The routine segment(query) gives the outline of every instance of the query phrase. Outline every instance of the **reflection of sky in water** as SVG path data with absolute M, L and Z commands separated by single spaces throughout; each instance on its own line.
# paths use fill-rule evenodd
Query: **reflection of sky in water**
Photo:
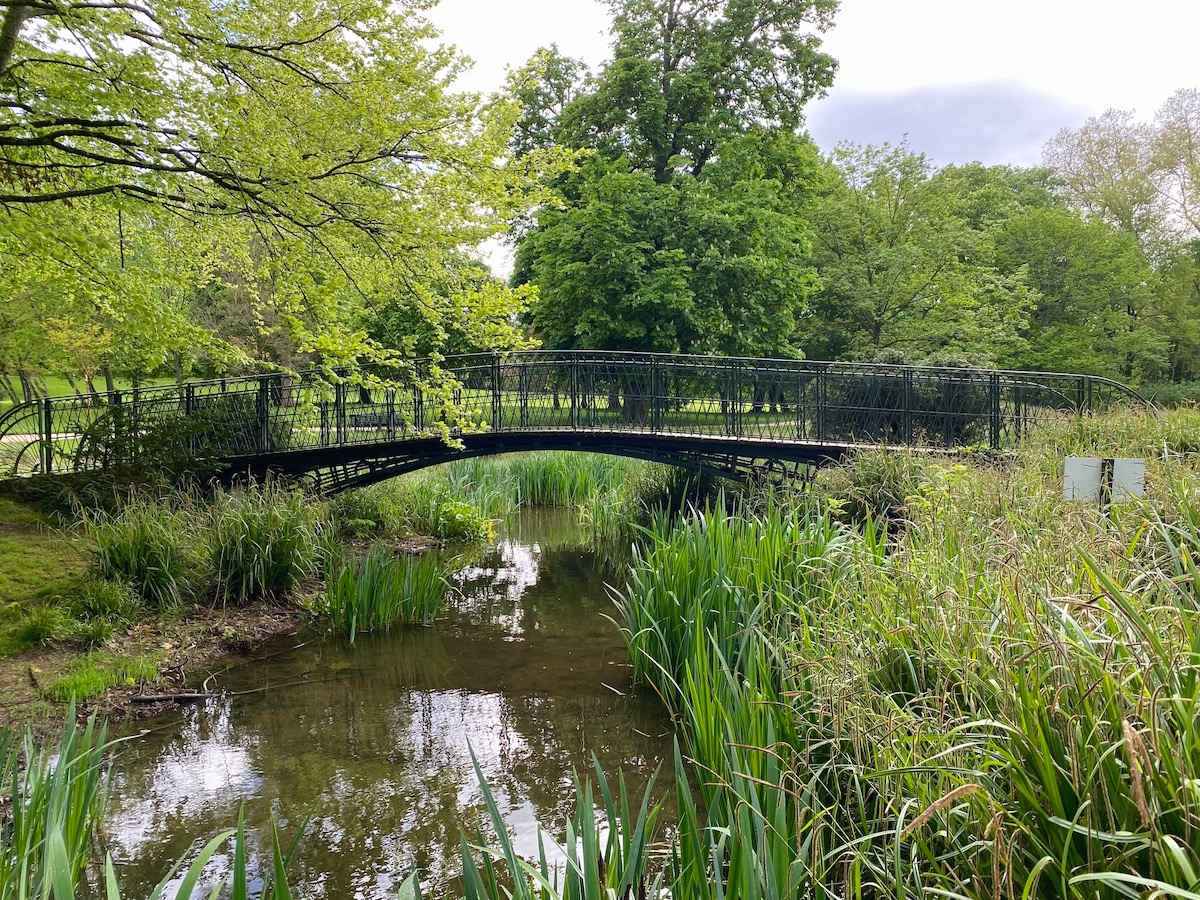
M 454 580 L 461 593 L 463 610 L 478 612 L 493 606 L 496 600 L 502 599 L 514 605 L 512 613 L 493 612 L 487 620 L 510 637 L 517 637 L 523 630 L 519 617 L 518 602 L 527 589 L 538 583 L 541 549 L 536 545 L 522 545 L 509 540 L 501 540 L 487 561 L 493 565 L 469 565 L 458 573 Z
M 636 789 L 670 751 L 667 722 L 655 700 L 630 689 L 621 638 L 601 614 L 611 609 L 592 564 L 577 549 L 543 548 L 533 541 L 505 540 L 459 576 L 465 600 L 433 629 L 406 630 L 347 646 L 323 641 L 228 674 L 222 686 L 232 690 L 289 682 L 310 673 L 320 681 L 274 692 L 220 700 L 186 712 L 182 726 L 154 731 L 126 744 L 113 785 L 108 839 L 131 896 L 147 892 L 179 856 L 195 852 L 213 833 L 234 823 L 243 804 L 253 846 L 269 847 L 271 815 L 279 820 L 285 843 L 304 820 L 308 821 L 292 871 L 305 897 L 387 897 L 415 866 L 427 888 L 439 888 L 457 868 L 459 838 L 488 824 L 468 747 L 472 747 L 520 852 L 537 855 L 536 821 L 549 827 L 548 852 L 573 804 L 572 771 L 589 772 L 594 752 L 610 775 L 623 768 Z M 211 866 L 214 879 L 228 867 L 223 857 Z

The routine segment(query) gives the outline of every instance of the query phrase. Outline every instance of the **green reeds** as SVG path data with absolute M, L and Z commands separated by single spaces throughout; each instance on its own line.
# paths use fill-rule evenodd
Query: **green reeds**
M 656 876 L 651 872 L 651 847 L 655 838 L 659 807 L 652 803 L 654 778 L 647 785 L 638 804 L 634 806 L 624 778 L 619 778 L 615 794 L 602 768 L 595 762 L 595 781 L 575 779 L 576 804 L 574 814 L 566 824 L 563 842 L 559 849 L 560 862 L 550 863 L 546 849 L 547 835 L 538 827 L 539 858 L 533 862 L 517 855 L 507 830 L 507 825 L 472 750 L 471 756 L 495 837 L 495 843 L 485 843 L 481 836 L 473 844 L 463 836 L 460 853 L 465 896 L 474 900 L 604 900 L 623 898 L 661 896 L 663 881 L 661 873 Z
M 343 633 L 353 643 L 358 634 L 386 630 L 396 624 L 429 625 L 443 606 L 448 585 L 439 561 L 430 555 L 397 557 L 382 548 L 376 548 L 360 560 L 344 560 L 334 567 L 326 592 L 327 612 L 334 629 Z
M 243 604 L 256 599 L 281 595 L 305 578 L 316 573 L 321 561 L 322 531 L 319 509 L 298 491 L 265 485 L 258 488 L 218 494 L 211 507 L 205 537 L 207 545 L 211 582 L 216 598 L 223 603 Z
M 90 857 L 93 835 L 104 807 L 106 738 L 104 730 L 92 718 L 82 727 L 75 723 L 73 708 L 55 745 L 40 747 L 29 732 L 20 738 L 10 733 L 0 733 L 0 900 L 50 897 L 74 898 L 74 888 Z
M 152 499 L 138 498 L 127 503 L 118 514 L 90 513 L 82 519 L 83 532 L 93 541 L 97 574 L 104 578 L 129 584 L 147 605 L 159 609 L 177 605 L 189 594 L 196 574 L 197 556 L 186 516 L 168 504 Z

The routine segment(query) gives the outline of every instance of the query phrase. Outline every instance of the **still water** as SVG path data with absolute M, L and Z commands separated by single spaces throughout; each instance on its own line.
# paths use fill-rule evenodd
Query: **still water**
M 417 867 L 428 892 L 452 893 L 460 836 L 486 825 L 483 799 L 471 761 L 472 748 L 520 850 L 535 856 L 537 821 L 557 840 L 574 804 L 572 772 L 590 772 L 593 753 L 611 777 L 622 770 L 636 792 L 661 764 L 655 793 L 670 792 L 671 726 L 656 698 L 631 686 L 626 657 L 600 571 L 566 513 L 524 513 L 506 526 L 494 547 L 463 560 L 449 608 L 432 629 L 403 629 L 348 645 L 340 639 L 320 639 L 290 651 L 297 639 L 260 651 L 277 655 L 223 674 L 209 687 L 229 694 L 275 684 L 273 690 L 213 699 L 175 719 L 139 724 L 130 733 L 151 729 L 123 745 L 111 791 L 106 840 L 131 896 L 147 892 L 173 863 L 244 813 L 255 847 L 269 848 L 271 818 L 279 823 L 285 842 L 304 824 L 290 869 L 293 881 L 307 897 L 386 897 Z M 229 861 L 218 858 L 209 873 L 217 878 Z

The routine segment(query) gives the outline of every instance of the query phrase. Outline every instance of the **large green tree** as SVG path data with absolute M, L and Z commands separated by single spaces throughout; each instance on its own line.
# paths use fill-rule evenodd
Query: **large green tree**
M 792 355 L 797 330 L 817 283 L 809 261 L 812 237 L 794 196 L 810 185 L 818 164 L 810 143 L 783 134 L 754 134 L 731 140 L 700 178 L 681 173 L 668 184 L 657 183 L 652 173 L 633 168 L 625 158 L 612 162 L 596 156 L 563 188 L 570 198 L 564 207 L 545 209 L 518 249 L 518 271 L 540 288 L 532 313 L 536 333 L 552 347 Z
M 832 25 L 838 0 L 613 0 L 613 57 L 598 74 L 592 87 L 564 111 L 560 139 L 576 146 L 596 147 L 611 157 L 627 156 L 634 167 L 651 173 L 660 184 L 682 170 L 697 176 L 726 140 L 754 128 L 794 130 L 803 122 L 803 107 L 831 84 L 837 64 L 821 47 L 821 34 Z
M 812 213 L 816 236 L 814 256 L 823 287 L 815 302 L 815 315 L 802 344 L 810 357 L 870 359 L 885 353 L 915 360 L 949 356 L 994 364 L 1013 360 L 1024 348 L 1021 334 L 1034 298 L 1020 270 L 1002 272 L 995 264 L 987 223 L 1021 199 L 1002 174 L 960 170 L 935 179 L 927 159 L 900 146 L 864 147 L 844 145 L 834 153 L 828 167 L 825 188 Z
M 272 321 L 291 335 L 287 358 L 346 360 L 383 353 L 359 327 L 364 305 L 401 301 L 419 309 L 448 298 L 435 287 L 455 260 L 542 198 L 543 177 L 562 154 L 534 149 L 513 166 L 507 153 L 519 108 L 510 98 L 484 100 L 451 88 L 464 63 L 454 50 L 438 45 L 421 0 L 258 0 L 229 4 L 199 0 L 65 3 L 13 0 L 0 4 L 0 305 L 26 307 L 4 315 L 46 324 L 40 309 L 58 307 L 76 336 L 94 335 L 98 352 L 115 357 L 120 346 L 138 347 L 145 357 L 122 360 L 132 368 L 172 356 L 181 341 L 217 357 L 253 344 L 228 340 L 192 313 L 218 275 L 254 310 L 242 319 Z M 146 332 L 134 341 L 118 342 L 119 331 L 137 326 Z M 146 266 L 175 276 L 173 284 L 146 277 Z M 153 258 L 136 259 L 139 239 Z M 204 327 L 179 329 L 171 321 Z
M 1035 209 L 1010 219 L 998 229 L 996 239 L 998 264 L 1009 271 L 1023 271 L 1039 296 L 1027 329 L 1029 345 L 1020 358 L 1021 365 L 1035 369 L 1085 372 L 1129 380 L 1161 376 L 1166 368 L 1168 347 L 1154 291 L 1154 274 L 1134 237 L 1098 220 L 1087 221 L 1069 209 Z
M 613 57 L 592 76 L 552 49 L 540 52 L 519 75 L 519 94 L 527 103 L 518 151 L 553 142 L 593 155 L 590 161 L 556 183 L 559 203 L 545 207 L 521 234 L 514 281 L 535 283 L 540 293 L 532 318 L 539 337 L 551 346 L 784 354 L 793 352 L 794 338 L 815 286 L 803 205 L 813 188 L 818 159 L 810 142 L 795 135 L 805 104 L 829 85 L 836 65 L 820 48 L 820 35 L 832 22 L 835 0 L 613 0 Z

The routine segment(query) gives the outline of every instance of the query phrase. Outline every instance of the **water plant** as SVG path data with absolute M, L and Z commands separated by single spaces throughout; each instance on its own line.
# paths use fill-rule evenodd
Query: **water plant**
M 353 643 L 358 634 L 386 630 L 396 624 L 428 625 L 443 606 L 448 585 L 440 563 L 433 555 L 396 557 L 385 548 L 377 547 L 360 560 L 343 560 L 334 566 L 326 592 L 326 611 L 333 628 L 342 633 Z
M 103 728 L 92 717 L 83 727 L 75 723 L 72 709 L 55 743 L 40 745 L 29 731 L 22 736 L 0 730 L 0 846 L 0 900 L 50 897 L 74 898 L 74 887 L 89 860 L 93 836 L 104 807 L 106 755 L 109 747 Z

